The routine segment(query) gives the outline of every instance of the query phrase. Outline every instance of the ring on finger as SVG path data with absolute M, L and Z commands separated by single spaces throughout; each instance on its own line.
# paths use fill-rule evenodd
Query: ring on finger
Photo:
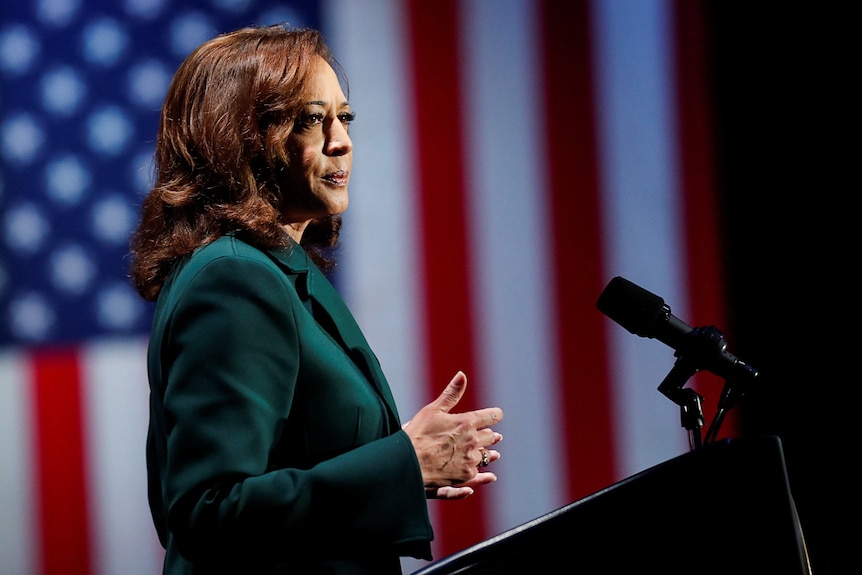
M 481 461 L 480 466 L 485 467 L 489 465 L 489 452 L 485 449 L 481 450 Z

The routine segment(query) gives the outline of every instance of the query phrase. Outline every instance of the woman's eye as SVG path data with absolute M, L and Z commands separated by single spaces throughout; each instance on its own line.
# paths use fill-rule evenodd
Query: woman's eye
M 318 125 L 322 124 L 324 120 L 323 114 L 317 113 L 311 113 L 309 114 L 305 114 L 299 117 L 297 124 L 303 129 L 308 129 Z
M 304 129 L 309 129 L 326 123 L 326 114 L 322 113 L 309 113 L 301 116 L 298 123 Z M 355 118 L 355 114 L 348 112 L 337 114 L 338 121 L 347 127 Z
M 310 114 L 305 117 L 304 123 L 309 126 L 311 126 L 323 123 L 324 118 L 323 114 L 316 113 L 314 114 Z

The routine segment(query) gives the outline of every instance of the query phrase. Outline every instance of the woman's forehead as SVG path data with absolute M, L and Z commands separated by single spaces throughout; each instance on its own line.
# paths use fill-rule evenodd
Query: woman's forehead
M 319 56 L 316 56 L 310 67 L 308 77 L 306 78 L 304 94 L 310 99 L 317 100 L 322 98 L 328 101 L 335 99 L 339 105 L 346 104 L 347 99 L 343 92 L 341 83 L 334 69 L 326 60 Z

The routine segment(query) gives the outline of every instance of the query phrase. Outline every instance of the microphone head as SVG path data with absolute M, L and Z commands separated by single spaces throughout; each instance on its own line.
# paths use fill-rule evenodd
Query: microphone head
M 598 299 L 597 306 L 599 310 L 633 334 L 643 337 L 654 338 L 664 322 L 666 324 L 670 313 L 670 309 L 661 297 L 652 293 L 621 277 L 617 276 L 608 283 Z

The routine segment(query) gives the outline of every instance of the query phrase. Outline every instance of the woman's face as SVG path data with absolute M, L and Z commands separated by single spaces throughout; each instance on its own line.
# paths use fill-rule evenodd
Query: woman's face
M 286 173 L 284 217 L 291 230 L 301 234 L 309 220 L 342 213 L 348 207 L 348 184 L 352 162 L 352 143 L 348 133 L 348 127 L 354 116 L 333 69 L 324 59 L 317 58 L 306 85 L 303 107 L 298 115 L 296 124 L 288 138 L 286 145 L 290 160 L 290 167 Z

